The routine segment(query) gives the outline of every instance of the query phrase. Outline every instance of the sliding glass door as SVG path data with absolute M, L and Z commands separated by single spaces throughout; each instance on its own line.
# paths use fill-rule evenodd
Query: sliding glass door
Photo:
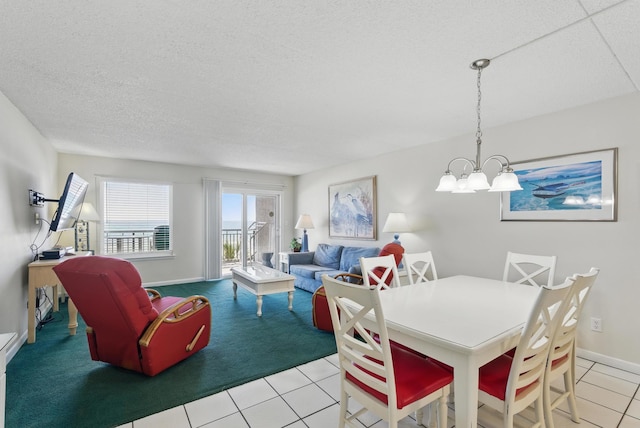
M 222 276 L 230 276 L 231 268 L 237 266 L 246 266 L 257 262 L 271 267 L 274 263 L 278 249 L 279 195 L 247 189 L 240 189 L 236 187 L 227 188 L 223 185 L 221 199 L 221 218 L 220 241 L 222 246 L 221 257 Z

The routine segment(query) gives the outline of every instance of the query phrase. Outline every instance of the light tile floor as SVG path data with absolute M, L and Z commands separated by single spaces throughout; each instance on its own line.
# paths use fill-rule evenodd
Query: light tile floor
M 117 428 L 200 428 L 329 428 L 337 426 L 339 403 L 339 372 L 337 364 L 337 354 L 276 374 L 125 424 Z M 582 421 L 580 425 L 573 423 L 570 419 L 566 403 L 554 412 L 555 428 L 640 428 L 640 376 L 583 359 L 578 359 L 577 376 L 578 380 L 577 387 L 578 405 Z M 482 405 L 479 410 L 479 427 L 490 428 L 500 426 L 500 415 Z M 360 419 L 362 427 L 385 428 L 387 424 L 368 413 Z M 404 428 L 417 426 L 415 419 L 408 417 L 399 425 Z M 448 427 L 453 427 L 454 410 L 450 409 Z M 522 418 L 517 421 L 518 426 L 528 426 Z

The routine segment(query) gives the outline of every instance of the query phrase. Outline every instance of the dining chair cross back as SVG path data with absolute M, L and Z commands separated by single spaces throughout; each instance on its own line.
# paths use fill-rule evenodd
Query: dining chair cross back
M 439 428 L 445 428 L 447 424 L 447 409 L 446 402 L 453 376 L 452 372 L 425 358 L 400 348 L 391 346 L 380 301 L 379 288 L 351 284 L 332 278 L 325 274 L 322 278 L 328 300 L 332 323 L 339 357 L 341 395 L 338 427 L 342 428 L 353 423 L 359 425 L 355 420 L 367 411 L 388 422 L 390 428 L 397 428 L 400 420 L 433 402 L 438 402 Z M 364 407 L 355 412 L 348 413 L 349 398 L 352 398 Z M 372 331 L 377 332 L 378 338 L 374 338 Z M 368 322 L 367 327 L 363 326 L 364 321 Z
M 403 264 L 406 268 L 410 284 L 414 284 L 420 282 L 425 282 L 438 279 L 436 269 L 431 251 L 416 253 L 405 253 L 403 257 Z
M 599 272 L 599 268 L 591 268 L 587 274 L 577 274 L 565 281 L 571 286 L 562 320 L 558 325 L 551 344 L 543 387 L 545 417 L 548 428 L 554 428 L 554 423 L 552 413 L 553 409 L 557 408 L 564 400 L 568 401 L 572 421 L 580 424 L 580 420 L 575 397 L 575 365 L 576 335 L 578 322 L 584 303 L 594 284 Z M 563 376 L 563 390 L 550 384 Z M 555 396 L 552 392 L 559 395 Z
M 360 257 L 360 263 L 364 286 L 374 286 L 380 289 L 387 289 L 393 287 L 398 287 L 401 285 L 399 279 L 396 260 L 393 255 L 385 255 L 387 256 L 369 257 Z
M 514 416 L 533 404 L 535 405 L 535 422 L 533 428 L 544 427 L 543 381 L 552 338 L 566 304 L 565 299 L 570 290 L 570 285 L 554 288 L 542 287 L 524 327 L 513 357 L 504 354 L 481 367 L 479 375 L 479 401 L 503 413 L 503 428 L 513 428 Z
M 508 281 L 518 283 L 526 283 L 530 285 L 539 286 L 545 285 L 552 286 L 554 281 L 555 269 L 557 258 L 556 256 L 547 256 L 533 255 L 510 252 L 508 251 L 503 274 L 503 281 Z

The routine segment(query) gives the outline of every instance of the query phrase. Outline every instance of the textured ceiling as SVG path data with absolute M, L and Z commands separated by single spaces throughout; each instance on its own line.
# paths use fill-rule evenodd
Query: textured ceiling
M 493 64 L 482 73 L 482 124 L 487 128 L 640 90 L 640 0 L 415 0 L 411 1 L 317 0 L 242 1 L 114 0 L 104 1 L 0 0 L 0 89 L 60 152 L 167 162 L 199 166 L 237 168 L 294 175 L 476 131 L 476 74 L 468 66 L 474 59 L 491 58 Z

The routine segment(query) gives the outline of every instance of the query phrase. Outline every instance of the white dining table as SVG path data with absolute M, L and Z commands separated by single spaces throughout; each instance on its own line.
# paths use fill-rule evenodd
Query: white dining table
M 469 276 L 454 276 L 432 281 L 388 289 L 379 294 L 390 339 L 427 355 L 453 367 L 454 375 L 455 427 L 477 427 L 478 386 L 479 368 L 516 345 L 522 329 L 540 291 L 538 287 Z

